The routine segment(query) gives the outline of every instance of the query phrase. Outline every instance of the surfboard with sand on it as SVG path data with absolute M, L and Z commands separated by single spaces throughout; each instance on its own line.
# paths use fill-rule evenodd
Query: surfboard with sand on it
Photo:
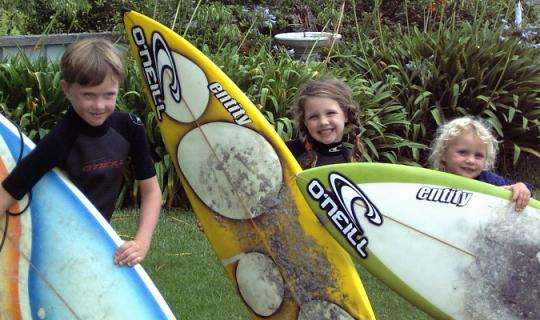
M 122 241 L 101 215 L 76 187 L 56 168 L 46 174 L 32 189 L 30 199 L 27 195 L 12 208 L 10 212 L 18 212 L 30 202 L 29 208 L 17 216 L 0 215 L 0 236 L 6 231 L 3 245 L 0 250 L 0 319 L 160 319 L 176 319 L 150 279 L 139 264 L 133 268 L 114 266 L 113 255 Z M 4 179 L 15 166 L 21 152 L 21 135 L 15 126 L 0 114 L 0 180 Z M 35 145 L 23 135 L 22 152 L 25 156 Z
M 524 212 L 519 214 L 514 211 L 514 204 L 510 202 L 510 191 L 471 179 L 432 170 L 399 165 L 366 163 L 353 163 L 318 167 L 298 173 L 296 180 L 310 205 L 321 221 L 348 252 L 372 273 L 405 298 L 437 319 L 487 319 L 498 320 L 521 319 L 540 319 L 540 202 L 532 199 Z
M 163 139 L 191 203 L 207 237 L 222 263 L 231 282 L 255 318 L 276 319 L 374 319 L 374 315 L 354 265 L 348 255 L 319 223 L 300 193 L 293 179 L 301 169 L 273 128 L 243 93 L 217 66 L 186 40 L 154 20 L 132 11 L 126 11 L 124 15 L 124 22 L 133 55 L 139 63 L 142 71 L 147 99 L 155 113 Z

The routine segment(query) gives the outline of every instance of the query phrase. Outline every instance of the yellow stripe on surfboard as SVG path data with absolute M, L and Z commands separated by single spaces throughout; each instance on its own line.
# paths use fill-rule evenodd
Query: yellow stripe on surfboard
M 147 99 L 156 113 L 163 139 L 195 212 L 211 245 L 221 260 L 233 285 L 255 318 L 276 319 L 311 319 L 332 314 L 341 319 L 376 319 L 354 265 L 348 255 L 320 224 L 304 199 L 294 180 L 301 169 L 273 128 L 239 88 L 211 61 L 187 41 L 166 27 L 136 12 L 124 12 L 124 22 L 133 55 L 141 66 Z

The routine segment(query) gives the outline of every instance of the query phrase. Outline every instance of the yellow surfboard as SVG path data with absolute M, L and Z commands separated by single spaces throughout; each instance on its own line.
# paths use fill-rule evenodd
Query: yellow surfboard
M 239 88 L 208 58 L 187 41 L 166 27 L 151 19 L 133 11 L 126 11 L 123 17 L 132 53 L 141 66 L 147 98 L 156 115 L 164 142 L 204 231 L 237 291 L 255 318 L 276 319 L 376 319 L 352 260 L 319 222 L 305 201 L 293 178 L 302 170 L 273 128 Z

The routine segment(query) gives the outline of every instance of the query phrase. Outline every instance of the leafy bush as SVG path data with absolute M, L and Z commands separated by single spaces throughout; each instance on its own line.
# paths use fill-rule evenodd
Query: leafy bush
M 378 81 L 361 77 L 350 77 L 355 80 L 348 82 L 355 93 L 355 98 L 360 107 L 360 112 L 361 124 L 365 130 L 361 136 L 362 142 L 366 149 L 364 156 L 367 161 L 372 161 L 396 163 L 400 163 L 419 166 L 418 155 L 420 150 L 425 149 L 425 145 L 410 140 L 406 135 L 402 135 L 410 126 L 406 110 L 396 97 L 396 93 L 392 82 L 388 82 Z
M 349 76 L 359 74 L 368 79 L 384 82 L 391 86 L 395 97 L 404 108 L 410 125 L 399 133 L 399 136 L 421 144 L 428 145 L 437 126 L 448 119 L 469 114 L 479 116 L 487 120 L 493 127 L 497 136 L 503 141 L 501 153 L 505 156 L 511 156 L 515 164 L 522 150 L 538 155 L 540 142 L 540 51 L 522 46 L 516 40 L 499 41 L 500 32 L 491 30 L 487 26 L 473 25 L 466 23 L 459 28 L 427 33 L 421 32 L 416 28 L 410 34 L 394 39 L 391 48 L 382 46 L 373 41 L 366 40 L 362 46 L 356 45 L 352 56 L 340 57 L 337 64 L 342 68 L 350 71 Z M 413 153 L 411 158 L 424 165 L 426 154 L 419 158 Z
M 38 140 L 44 136 L 56 122 L 67 104 L 67 100 L 64 96 L 60 84 L 60 72 L 57 64 L 49 64 L 47 60 L 41 59 L 34 62 L 29 61 L 23 54 L 0 63 L 0 106 L 2 113 L 20 126 L 31 139 Z
M 121 30 L 119 6 L 125 4 L 169 26 L 192 42 L 211 58 L 250 98 L 285 140 L 295 136 L 290 107 L 300 86 L 315 75 L 330 73 L 345 79 L 353 90 L 355 99 L 361 107 L 362 141 L 365 147 L 364 160 L 421 165 L 426 165 L 427 150 L 437 126 L 447 119 L 467 114 L 479 115 L 489 121 L 502 142 L 501 173 L 507 174 L 521 164 L 535 169 L 540 158 L 540 51 L 524 47 L 515 40 L 500 41 L 499 21 L 513 15 L 513 4 L 503 0 L 483 1 L 382 1 L 378 0 L 345 2 L 344 12 L 339 1 L 225 1 L 221 3 L 204 1 L 101 1 L 69 0 L 64 2 L 52 1 L 9 2 L 0 12 L 0 17 L 9 17 L 0 21 L 0 32 L 27 32 L 28 26 L 20 21 L 32 21 L 36 33 L 46 32 Z M 47 133 L 68 106 L 59 86 L 60 76 L 57 64 L 41 60 L 30 62 L 25 56 L 0 61 L 0 108 L 36 142 Z M 187 203 L 169 157 L 163 145 L 155 117 L 146 106 L 138 68 L 129 59 L 126 64 L 127 73 L 118 98 L 118 109 L 137 113 L 144 120 L 156 163 L 157 176 L 168 207 Z M 330 50 L 323 50 L 324 61 L 305 63 L 293 59 L 273 44 L 271 36 L 278 32 L 310 27 L 335 31 L 338 27 L 345 40 Z M 139 188 L 127 172 L 118 204 L 136 204 Z M 312 13 L 311 23 L 294 25 Z M 519 169 L 517 174 L 525 177 L 528 171 Z

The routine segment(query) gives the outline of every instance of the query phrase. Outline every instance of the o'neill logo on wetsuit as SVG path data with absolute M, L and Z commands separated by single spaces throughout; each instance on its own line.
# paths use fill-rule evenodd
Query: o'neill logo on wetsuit
M 333 191 L 327 192 L 322 185 L 317 179 L 311 180 L 307 187 L 308 192 L 311 197 L 318 202 L 321 209 L 325 210 L 329 219 L 362 258 L 367 258 L 368 254 L 366 250 L 368 243 L 368 238 L 366 237 L 359 221 L 362 213 L 369 223 L 379 226 L 383 224 L 383 218 L 380 212 L 364 193 L 360 188 L 346 178 L 337 173 L 331 173 L 328 178 Z M 364 212 L 355 212 L 361 207 Z M 359 202 L 360 206 L 354 206 Z
M 144 76 L 150 91 L 153 102 L 155 106 L 158 120 L 162 121 L 162 114 L 166 109 L 164 102 L 164 77 L 166 70 L 169 70 L 172 77 L 171 82 L 167 89 L 175 102 L 180 103 L 181 99 L 181 91 L 179 79 L 176 66 L 170 50 L 167 44 L 161 35 L 157 32 L 152 33 L 152 43 L 149 47 L 146 42 L 146 38 L 143 30 L 139 26 L 132 28 L 132 35 L 137 46 L 143 69 Z

